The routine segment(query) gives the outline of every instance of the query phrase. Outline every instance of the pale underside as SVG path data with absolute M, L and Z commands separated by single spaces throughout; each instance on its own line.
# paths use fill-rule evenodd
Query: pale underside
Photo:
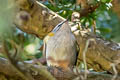
M 61 28 L 58 32 L 56 32 L 54 36 L 49 39 L 46 45 L 46 52 L 45 50 L 46 54 L 47 64 L 49 66 L 65 67 L 66 68 L 70 66 L 73 66 L 75 64 L 77 51 L 76 42 L 76 40 L 70 29 L 70 26 L 69 25 L 65 23 L 66 24 L 61 25 L 66 27 Z

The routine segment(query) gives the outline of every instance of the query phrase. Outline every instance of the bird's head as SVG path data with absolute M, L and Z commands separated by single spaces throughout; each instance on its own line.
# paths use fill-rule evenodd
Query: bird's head
M 65 22 L 69 21 L 67 20 L 61 22 L 51 31 L 55 33 L 62 27 L 62 26 Z
M 45 38 L 45 41 L 48 41 L 50 37 L 53 37 L 58 30 L 59 32 L 59 30 L 65 22 L 69 21 L 68 20 L 64 20 L 66 21 L 63 21 L 60 23 L 49 33 L 48 34 Z

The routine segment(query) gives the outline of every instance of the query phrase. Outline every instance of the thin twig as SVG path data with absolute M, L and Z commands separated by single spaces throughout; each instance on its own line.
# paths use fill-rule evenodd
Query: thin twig
M 93 33 L 96 34 L 96 22 L 97 21 L 93 20 Z
M 83 60 L 85 67 L 85 69 L 84 78 L 87 79 L 87 68 L 86 57 L 86 53 L 88 48 L 89 42 L 89 38 L 86 42 L 85 48 L 83 52 Z
M 28 74 L 24 74 L 27 72 L 22 71 L 18 65 L 17 66 L 17 61 L 10 57 L 10 53 L 9 53 L 6 45 L 7 45 L 6 41 L 4 39 L 3 44 L 3 49 L 6 56 L 8 60 L 17 72 L 24 80 L 35 80 L 32 78 L 33 77 Z
M 116 68 L 116 64 L 112 63 L 111 65 L 113 69 L 114 73 L 114 74 L 111 80 L 115 80 L 117 78 L 118 74 L 118 72 Z
M 56 6 L 55 2 L 54 2 L 51 0 L 49 0 L 51 4 L 55 7 Z
M 84 78 L 87 79 L 87 75 L 88 71 L 87 68 L 86 55 L 90 41 L 95 39 L 88 39 L 86 42 L 86 44 L 82 54 L 83 54 L 83 60 L 85 67 L 85 69 Z

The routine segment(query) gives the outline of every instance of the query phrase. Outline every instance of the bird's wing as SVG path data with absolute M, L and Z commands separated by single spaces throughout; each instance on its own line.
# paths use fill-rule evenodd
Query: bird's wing
M 45 41 L 43 43 L 43 57 L 46 57 L 46 45 L 47 45 Z
M 43 42 L 43 57 L 46 57 L 46 53 L 47 43 L 50 37 L 48 34 L 44 39 Z

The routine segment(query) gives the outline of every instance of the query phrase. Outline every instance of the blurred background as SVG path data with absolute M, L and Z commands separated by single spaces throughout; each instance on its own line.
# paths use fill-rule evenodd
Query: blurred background
M 28 34 L 25 33 L 16 28 L 14 24 L 13 25 L 14 20 L 13 20 L 15 16 L 14 16 L 17 9 L 16 10 L 17 4 L 12 0 L 0 0 L 0 45 L 3 38 L 7 40 L 8 42 L 9 51 L 11 52 L 15 52 L 14 48 L 13 50 L 13 46 L 14 45 L 16 45 L 16 46 L 19 51 L 18 57 L 20 57 L 24 60 L 30 60 L 35 58 L 39 58 L 42 56 L 42 52 L 40 49 L 43 43 L 43 41 L 36 37 L 36 36 Z M 87 0 L 89 5 L 95 5 L 98 3 L 100 3 L 98 8 L 92 13 L 90 13 L 86 16 L 80 18 L 81 25 L 86 27 L 87 26 L 92 29 L 93 23 L 94 20 L 96 24 L 96 29 L 98 30 L 97 34 L 108 40 L 111 40 L 115 42 L 120 43 L 120 0 Z M 61 16 L 65 18 L 68 18 L 68 16 L 70 21 L 71 19 L 71 17 L 72 13 L 76 11 L 77 12 L 81 11 L 84 7 L 82 6 L 86 6 L 81 4 L 85 2 L 79 3 L 82 1 L 80 0 L 37 0 L 40 2 L 47 6 L 47 7 L 55 12 Z M 0 52 L 0 56 L 3 57 L 2 52 Z M 13 45 L 11 45 L 10 43 L 14 44 Z
M 120 32 L 120 5 L 120 0 L 112 0 L 114 1 L 110 0 L 85 0 L 89 2 L 87 3 L 91 5 L 95 5 L 99 2 L 101 2 L 99 6 L 95 12 L 91 13 L 87 15 L 89 16 L 81 17 L 81 21 L 80 19 L 82 25 L 85 26 L 87 24 L 90 28 L 92 25 L 92 20 L 95 20 L 96 21 L 96 25 L 97 29 L 98 30 L 100 31 L 100 35 L 105 38 L 110 40 L 110 39 L 116 42 L 120 42 L 120 36 L 119 38 Z M 79 12 L 82 8 L 80 4 L 79 5 L 80 1 L 85 1 L 83 0 L 75 0 L 77 1 L 73 0 L 52 0 L 46 1 L 48 0 L 42 0 L 44 1 L 43 3 L 51 9 L 57 13 L 65 18 L 68 18 L 66 17 L 71 16 L 71 14 L 75 11 Z

